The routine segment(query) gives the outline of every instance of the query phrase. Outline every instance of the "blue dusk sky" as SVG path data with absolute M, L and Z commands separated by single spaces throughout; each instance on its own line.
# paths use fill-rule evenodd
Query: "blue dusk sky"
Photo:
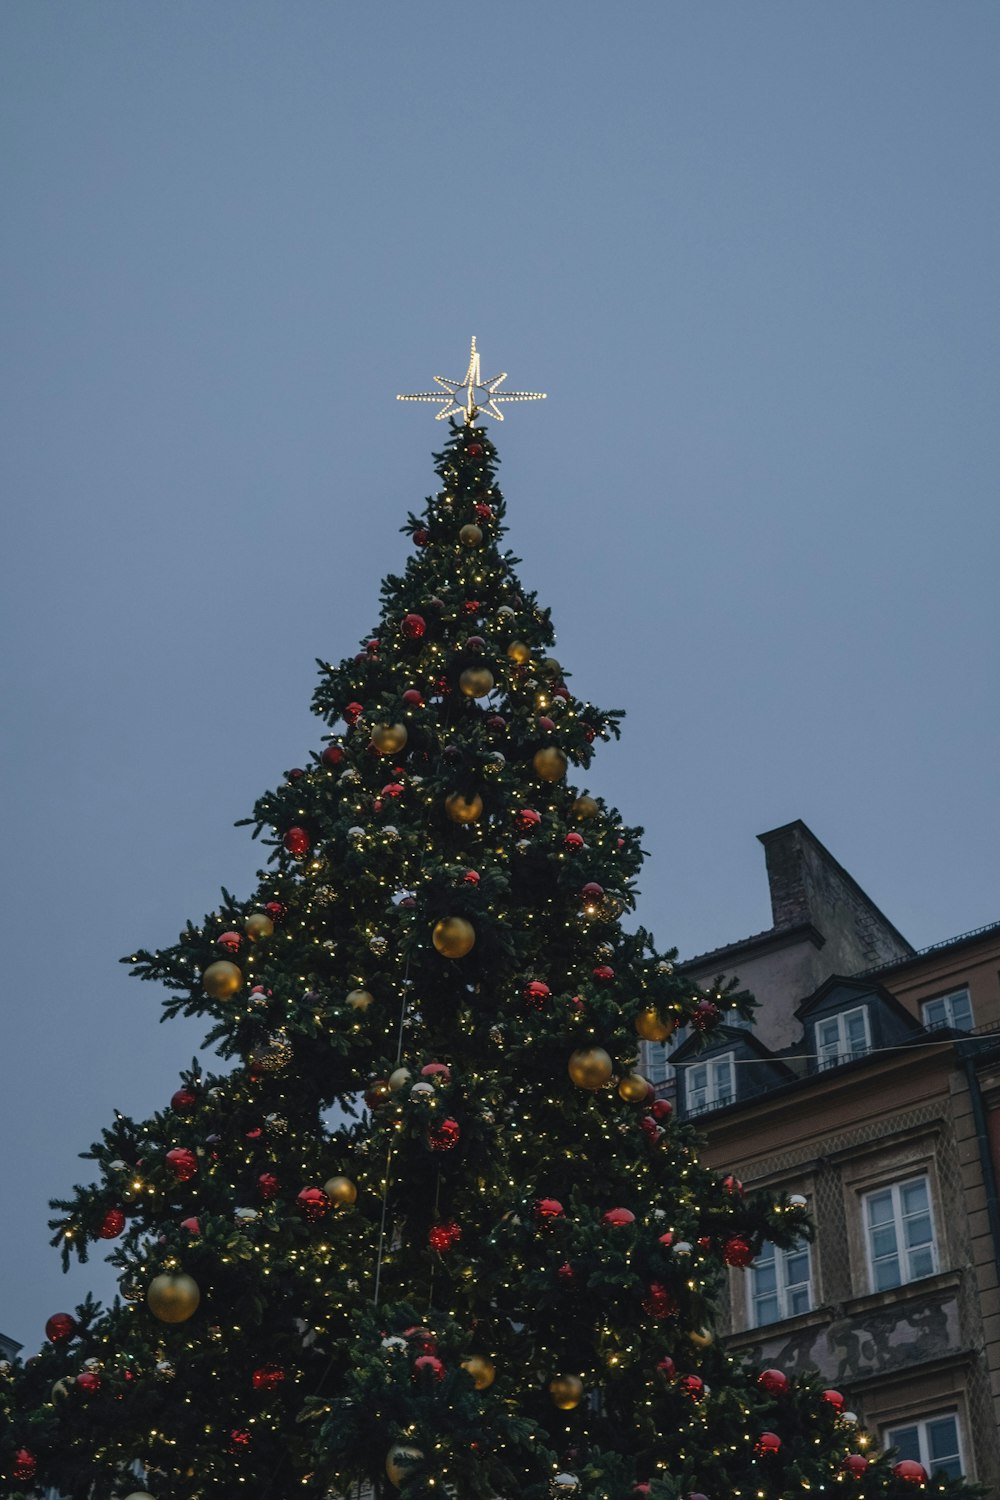
M 203 1035 L 195 1022 L 158 1027 L 158 991 L 128 978 L 118 955 L 167 943 L 229 890 L 249 894 L 260 848 L 232 823 L 321 740 L 309 708 L 316 658 L 351 654 L 377 620 L 378 581 L 408 555 L 398 527 L 435 485 L 430 456 L 443 436 L 427 407 L 397 405 L 393 395 L 463 371 L 476 333 L 487 369 L 550 396 L 493 429 L 521 576 L 554 611 L 559 653 L 580 696 L 627 711 L 624 740 L 598 755 L 589 783 L 647 831 L 641 920 L 689 956 L 771 923 L 759 832 L 802 817 L 915 945 L 922 946 L 998 919 L 998 352 L 1000 9 L 993 0 L 558 3 L 345 5 L 334 0 L 8 1 L 0 17 L 3 356 L 5 806 L 0 1329 L 36 1348 L 46 1316 L 111 1283 L 99 1260 L 64 1281 L 46 1242 L 47 1198 L 88 1177 L 77 1157 L 117 1108 L 143 1118 L 165 1103 Z

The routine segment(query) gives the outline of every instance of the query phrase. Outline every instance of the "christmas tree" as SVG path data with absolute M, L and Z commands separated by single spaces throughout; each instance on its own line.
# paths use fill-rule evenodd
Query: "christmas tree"
M 257 802 L 251 822 L 270 854 L 250 899 L 230 897 L 168 949 L 129 956 L 134 973 L 167 986 L 166 1015 L 205 1015 L 223 1072 L 186 1071 L 168 1106 L 140 1124 L 119 1114 L 90 1152 L 98 1180 L 53 1206 L 64 1258 L 108 1241 L 122 1297 L 50 1318 L 42 1353 L 0 1373 L 0 1493 L 181 1500 L 362 1495 L 489 1500 L 778 1497 L 825 1491 L 860 1496 L 972 1492 L 875 1452 L 841 1396 L 807 1375 L 746 1371 L 724 1353 L 712 1327 L 727 1267 L 746 1267 L 765 1239 L 787 1247 L 809 1232 L 803 1201 L 745 1195 L 738 1181 L 700 1166 L 695 1135 L 637 1072 L 638 1040 L 663 1041 L 683 1024 L 705 1034 L 751 1002 L 725 989 L 695 993 L 645 929 L 622 925 L 634 905 L 641 836 L 585 784 L 597 744 L 619 733 L 619 717 L 577 697 L 554 654 L 550 613 L 519 582 L 504 537 L 497 454 L 479 416 L 526 396 L 480 379 L 475 347 L 465 383 L 439 381 L 451 434 L 436 464 L 441 488 L 404 525 L 414 548 L 403 575 L 385 578 L 379 622 L 356 655 L 322 668 L 314 706 L 331 731 L 306 765 Z

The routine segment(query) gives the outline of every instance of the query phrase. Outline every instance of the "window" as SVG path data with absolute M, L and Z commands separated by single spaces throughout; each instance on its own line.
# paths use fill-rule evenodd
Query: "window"
M 840 1063 L 865 1054 L 870 1050 L 870 1040 L 867 1006 L 863 1006 L 822 1019 L 816 1023 L 815 1032 L 818 1057 L 817 1064 L 820 1071 Z
M 673 1076 L 674 1071 L 669 1061 L 668 1050 L 666 1044 L 649 1042 L 644 1044 L 644 1069 L 645 1075 L 649 1082 L 655 1086 L 668 1082 Z
M 881 1291 L 933 1274 L 936 1268 L 936 1255 L 927 1176 L 920 1176 L 884 1189 L 867 1194 L 863 1201 L 872 1290 Z
M 887 1429 L 883 1434 L 885 1446 L 899 1449 L 899 1459 L 910 1459 L 922 1464 L 930 1477 L 941 1475 L 958 1479 L 964 1472 L 960 1444 L 958 1419 L 956 1413 L 938 1415 Z
M 972 1007 L 968 989 L 962 988 L 924 1003 L 922 1008 L 923 1012 L 923 1021 L 926 1028 L 949 1027 L 956 1030 L 967 1031 L 972 1029 Z
M 751 1313 L 753 1326 L 757 1327 L 810 1311 L 812 1302 L 810 1249 L 807 1242 L 801 1241 L 792 1249 L 782 1249 L 766 1241 L 751 1267 Z
M 694 1113 L 731 1102 L 735 1095 L 734 1080 L 733 1053 L 729 1053 L 720 1057 L 687 1066 L 685 1070 L 685 1101 L 687 1112 Z

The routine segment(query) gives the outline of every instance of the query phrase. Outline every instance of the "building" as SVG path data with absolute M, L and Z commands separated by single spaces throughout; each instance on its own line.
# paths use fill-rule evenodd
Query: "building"
M 763 835 L 774 922 L 768 931 L 693 959 L 680 966 L 701 986 L 725 974 L 753 993 L 760 1007 L 752 1027 L 724 1026 L 706 1038 L 676 1037 L 670 1051 L 647 1044 L 646 1062 L 659 1092 L 673 1095 L 680 1118 L 696 1119 L 707 1137 L 706 1163 L 739 1176 L 747 1186 L 805 1194 L 816 1225 L 816 1240 L 790 1251 L 767 1245 L 748 1272 L 731 1271 L 728 1342 L 761 1366 L 819 1371 L 881 1440 L 936 1471 L 967 1474 L 1000 1493 L 1000 1197 L 1000 922 L 917 953 L 802 822 Z
M 16 1341 L 0 1332 L 0 1361 L 13 1361 L 20 1350 L 22 1346 Z

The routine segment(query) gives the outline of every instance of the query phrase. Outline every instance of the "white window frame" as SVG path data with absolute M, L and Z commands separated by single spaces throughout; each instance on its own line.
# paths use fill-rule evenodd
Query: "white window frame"
M 660 1042 L 643 1042 L 643 1074 L 655 1088 L 668 1083 L 672 1080 L 675 1071 L 669 1060 L 668 1044 Z
M 869 1223 L 868 1206 L 872 1199 L 889 1194 L 891 1199 L 892 1223 L 896 1245 L 895 1254 L 900 1272 L 900 1281 L 893 1286 L 907 1285 L 937 1272 L 939 1268 L 938 1236 L 935 1219 L 930 1175 L 923 1171 L 867 1191 L 861 1197 L 862 1227 L 866 1252 L 869 1286 L 872 1293 L 890 1290 L 894 1287 L 879 1288 L 876 1284 L 875 1257 L 873 1242 L 873 1226 Z M 908 1217 L 903 1211 L 902 1191 L 917 1180 L 925 1184 L 927 1204 L 927 1215 L 930 1221 L 931 1239 L 915 1247 L 907 1247 L 905 1233 L 905 1222 Z M 930 1248 L 931 1268 L 928 1272 L 913 1273 L 910 1258 L 911 1252 L 925 1249 L 928 1243 Z
M 861 1005 L 820 1018 L 814 1022 L 814 1028 L 818 1070 L 822 1071 L 867 1054 L 871 1049 L 871 1036 L 868 1005 Z M 847 1034 L 847 1024 L 850 1019 L 860 1014 L 864 1024 L 864 1043 L 860 1049 L 852 1045 Z M 836 1042 L 820 1042 L 820 1027 L 835 1024 L 837 1031 Z
M 720 1104 L 733 1102 L 736 1098 L 734 1052 L 730 1052 L 685 1065 L 685 1078 L 684 1101 L 685 1111 L 690 1114 L 699 1113 Z M 727 1090 L 720 1089 L 720 1076 L 725 1068 L 728 1074 L 729 1086 Z M 693 1079 L 703 1069 L 705 1073 L 705 1086 L 694 1084 Z M 697 1091 L 703 1095 L 696 1103 L 692 1095 Z
M 933 997 L 921 1003 L 922 1017 L 925 1030 L 944 1026 L 957 1030 L 971 1030 L 973 1026 L 973 1015 L 970 992 L 967 986 L 962 986 L 947 993 Z M 961 1025 L 956 1021 L 954 1002 L 960 998 L 965 1001 L 969 1012 L 968 1027 Z M 931 1021 L 928 1016 L 929 1007 L 943 1005 L 945 1014 L 943 1019 Z
M 814 1309 L 813 1267 L 810 1243 L 802 1239 L 794 1248 L 783 1249 L 766 1240 L 763 1247 L 769 1245 L 773 1251 L 776 1285 L 774 1294 L 778 1304 L 778 1313 L 774 1319 L 763 1320 L 758 1315 L 758 1298 L 756 1288 L 756 1277 L 759 1260 L 770 1260 L 771 1257 L 757 1256 L 751 1266 L 747 1298 L 750 1327 L 762 1328 L 790 1317 L 801 1316 Z M 807 1258 L 807 1274 L 805 1282 L 789 1280 L 788 1263 L 791 1258 L 804 1253 Z M 789 1305 L 790 1293 L 804 1286 L 807 1290 L 808 1305 L 805 1309 L 792 1310 Z
M 933 1423 L 949 1419 L 954 1422 L 956 1441 L 956 1456 L 959 1462 L 961 1476 L 967 1475 L 964 1451 L 962 1423 L 958 1412 L 953 1410 L 933 1413 L 925 1417 L 899 1421 L 882 1429 L 882 1439 L 885 1449 L 899 1447 L 898 1438 L 900 1434 L 915 1430 L 917 1435 L 918 1459 L 931 1479 L 938 1470 L 934 1469 L 930 1455 L 929 1426 Z

